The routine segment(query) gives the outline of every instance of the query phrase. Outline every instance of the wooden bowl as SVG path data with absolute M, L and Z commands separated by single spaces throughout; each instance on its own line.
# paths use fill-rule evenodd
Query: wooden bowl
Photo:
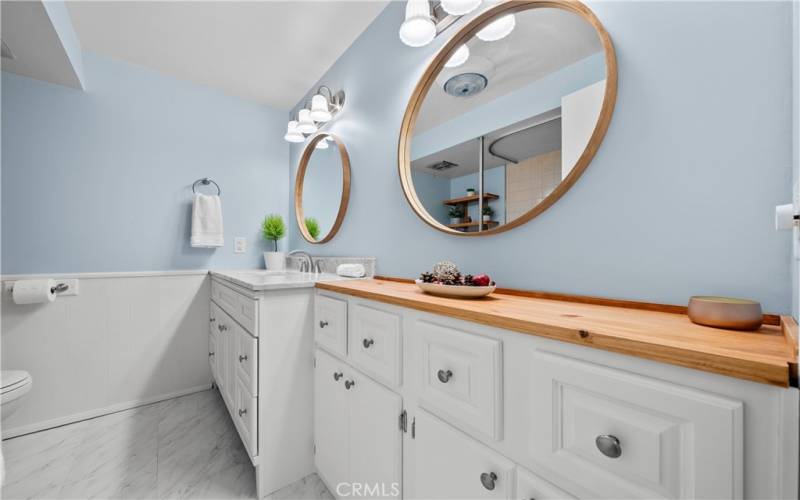
M 763 322 L 763 315 L 760 303 L 750 300 L 724 297 L 706 296 L 692 296 L 689 302 L 688 309 L 688 315 L 691 321 L 697 324 L 720 328 L 738 330 L 758 330 Z

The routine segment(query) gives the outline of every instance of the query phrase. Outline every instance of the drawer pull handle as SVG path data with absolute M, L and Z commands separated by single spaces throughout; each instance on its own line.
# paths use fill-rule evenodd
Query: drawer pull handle
M 347 390 L 348 390 L 355 386 L 355 382 L 352 380 L 347 380 L 349 381 L 345 381 L 345 386 Z
M 451 370 L 439 370 L 437 373 L 437 377 L 441 383 L 448 383 L 451 378 L 452 378 L 453 374 Z
M 596 446 L 601 453 L 607 457 L 616 459 L 621 456 L 622 450 L 619 439 L 612 435 L 601 435 L 596 437 Z
M 319 323 L 320 328 L 324 328 L 329 324 L 328 321 L 322 321 L 322 319 Z
M 362 344 L 364 348 L 368 348 L 375 343 L 373 339 L 366 339 L 366 338 L 362 340 Z
M 480 477 L 481 482 L 485 489 L 491 491 L 495 489 L 497 479 L 497 475 L 493 472 L 487 473 L 482 473 Z
M 238 358 L 240 363 L 247 360 L 248 358 L 248 356 L 246 355 L 239 355 L 239 357 Z
M 213 357 L 215 353 L 213 352 L 209 352 L 208 355 L 209 357 Z
M 246 414 L 247 414 L 247 409 L 239 409 L 238 412 L 239 416 L 241 417 Z
M 343 373 L 341 372 L 335 372 L 333 375 L 334 380 L 338 382 L 343 376 Z

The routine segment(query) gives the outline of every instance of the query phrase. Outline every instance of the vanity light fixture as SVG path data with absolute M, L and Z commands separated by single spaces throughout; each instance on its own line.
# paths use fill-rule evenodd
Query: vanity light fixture
M 288 122 L 287 129 L 284 139 L 289 142 L 295 143 L 299 143 L 304 141 L 305 139 L 304 135 L 298 130 L 298 122 L 294 120 Z
M 515 14 L 509 14 L 494 21 L 479 31 L 476 35 L 480 40 L 488 42 L 499 40 L 509 35 L 513 30 L 515 26 Z
M 454 68 L 460 66 L 465 63 L 468 59 L 470 55 L 470 51 L 467 45 L 465 44 L 459 47 L 452 55 L 444 65 L 447 68 Z
M 283 139 L 289 142 L 301 142 L 305 141 L 305 136 L 316 133 L 319 128 L 331 120 L 343 108 L 345 97 L 344 90 L 334 94 L 329 87 L 323 85 L 318 88 L 316 93 L 311 99 L 311 105 L 309 110 L 308 105 L 308 101 L 305 102 L 305 107 L 298 112 L 297 120 L 293 120 L 288 123 L 287 132 Z
M 311 118 L 309 109 L 301 109 L 298 114 L 298 123 L 297 127 L 298 131 L 304 134 L 314 134 L 317 130 L 317 126 Z
M 450 15 L 459 16 L 467 14 L 473 11 L 479 7 L 482 0 L 441 0 L 441 6 L 444 11 Z
M 431 15 L 430 5 L 428 0 L 408 0 L 406 6 L 405 19 L 400 28 L 399 33 L 400 38 L 403 43 L 411 47 L 421 47 L 430 43 L 436 36 L 437 32 L 436 25 Z

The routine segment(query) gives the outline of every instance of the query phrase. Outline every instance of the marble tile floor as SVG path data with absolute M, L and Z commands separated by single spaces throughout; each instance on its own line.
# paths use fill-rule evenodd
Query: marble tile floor
M 2 499 L 66 499 L 103 498 L 107 499 L 150 498 L 223 499 L 256 498 L 254 470 L 217 390 L 209 390 L 174 399 L 3 441 L 2 448 L 5 465 L 5 481 L 2 487 Z M 333 497 L 315 473 L 267 497 L 272 500 L 329 499 Z

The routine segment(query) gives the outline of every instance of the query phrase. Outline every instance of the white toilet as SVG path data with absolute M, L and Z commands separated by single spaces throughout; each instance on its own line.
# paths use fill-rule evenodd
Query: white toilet
M 20 370 L 4 370 L 0 372 L 0 409 L 2 412 L 2 420 L 4 420 L 16 411 L 21 404 L 21 398 L 31 390 L 32 386 L 32 378 L 28 372 Z

